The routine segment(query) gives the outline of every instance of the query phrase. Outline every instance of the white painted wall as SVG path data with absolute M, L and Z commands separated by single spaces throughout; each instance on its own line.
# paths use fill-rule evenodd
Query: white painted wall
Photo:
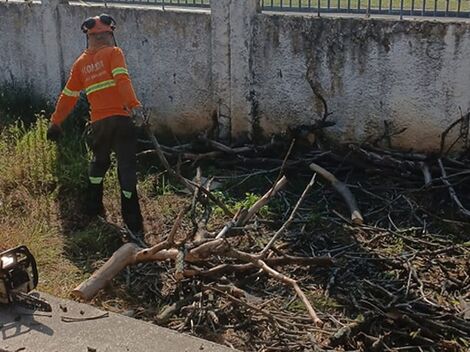
M 390 122 L 396 131 L 406 127 L 406 132 L 392 138 L 392 145 L 402 148 L 435 149 L 439 146 L 440 134 L 450 123 L 460 117 L 459 106 L 465 113 L 470 107 L 470 23 L 451 24 L 409 21 L 325 18 L 298 16 L 272 16 L 264 15 L 258 17 L 254 49 L 254 67 L 258 125 L 263 134 L 268 135 L 285 130 L 287 126 L 310 123 L 322 115 L 322 107 L 314 95 L 306 79 L 307 67 L 311 61 L 317 86 L 327 101 L 330 109 L 334 113 L 330 118 L 338 123 L 330 135 L 342 141 L 361 141 L 377 137 L 383 133 L 385 120 Z
M 29 87 L 39 95 L 52 98 L 51 92 L 55 94 L 61 90 L 60 71 L 61 61 L 58 56 L 58 44 L 52 12 L 45 6 L 34 4 L 28 6 L 24 4 L 2 3 L 0 7 L 0 67 L 0 82 L 7 82 Z
M 393 146 L 420 150 L 437 148 L 441 131 L 459 116 L 459 106 L 464 112 L 470 108 L 470 22 L 454 23 L 343 18 L 320 18 L 310 15 L 271 15 L 259 13 L 257 0 L 218 0 L 213 3 L 212 12 L 167 10 L 58 4 L 57 0 L 42 4 L 0 3 L 0 85 L 8 82 L 30 87 L 34 92 L 55 101 L 67 76 L 69 67 L 85 46 L 85 39 L 78 28 L 85 17 L 108 11 L 118 22 L 117 41 L 126 53 L 129 67 L 138 95 L 145 105 L 152 108 L 156 130 L 171 140 L 173 135 L 186 136 L 217 127 L 213 132 L 221 138 L 237 140 L 255 139 L 284 132 L 288 126 L 310 123 L 321 114 L 321 105 L 314 96 L 305 78 L 308 65 L 313 65 L 314 78 L 333 112 L 332 119 L 338 123 L 329 134 L 341 141 L 362 141 L 382 134 L 385 119 L 398 130 L 405 126 L 408 131 L 392 139 Z
M 0 71 L 0 82 L 9 82 L 13 80 L 21 85 L 29 84 L 34 92 L 55 101 L 62 88 L 72 64 L 86 46 L 86 38 L 79 28 L 85 18 L 104 12 L 111 14 L 117 21 L 116 39 L 125 52 L 129 69 L 138 97 L 146 106 L 151 107 L 155 129 L 173 141 L 173 135 L 183 136 L 196 134 L 212 127 L 216 109 L 212 97 L 210 14 L 198 12 L 165 11 L 154 9 L 88 7 L 77 5 L 35 5 L 29 6 L 19 3 L 0 3 L 0 63 L 5 69 Z

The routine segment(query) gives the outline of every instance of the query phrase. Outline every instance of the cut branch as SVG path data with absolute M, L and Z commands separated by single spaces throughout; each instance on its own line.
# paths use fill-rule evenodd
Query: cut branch
M 335 190 L 342 196 L 346 203 L 351 213 L 351 219 L 354 225 L 363 225 L 363 218 L 357 204 L 356 200 L 354 196 L 347 186 L 342 182 L 337 179 L 334 175 L 322 167 L 314 163 L 313 163 L 308 167 L 319 174 L 328 181 L 329 181 Z
M 306 296 L 300 288 L 296 280 L 293 279 L 273 269 L 257 256 L 242 252 L 231 248 L 227 254 L 230 256 L 241 260 L 250 262 L 263 271 L 275 279 L 293 287 L 301 301 L 302 301 L 306 308 L 315 325 L 322 326 L 323 322 L 318 317 L 315 311 Z
M 135 244 L 126 244 L 116 251 L 110 259 L 97 271 L 88 279 L 73 290 L 72 294 L 77 297 L 87 301 L 92 299 L 98 292 L 109 284 L 113 278 L 119 274 L 125 267 L 139 263 L 163 261 L 170 259 L 175 261 L 179 253 L 178 249 L 173 248 L 169 248 L 172 240 L 170 236 L 167 240 L 149 249 L 143 249 Z M 204 243 L 190 250 L 186 255 L 184 259 L 186 262 L 195 263 L 207 260 L 210 256 L 223 255 L 248 262 L 257 267 L 257 263 L 253 262 L 258 256 L 245 254 L 241 256 L 240 252 L 231 250 L 230 245 L 225 239 L 219 239 Z M 272 264 L 274 266 L 294 264 L 303 265 L 314 265 L 327 267 L 333 265 L 333 260 L 328 257 L 317 257 L 313 258 L 285 256 L 287 257 L 282 257 L 266 259 L 266 263 Z M 236 266 L 226 266 L 222 265 L 204 272 L 193 269 L 185 270 L 184 276 L 190 277 L 201 274 L 203 276 L 212 276 L 229 271 L 233 269 L 249 270 L 253 267 L 246 264 L 242 264 L 236 269 Z
M 427 187 L 431 185 L 432 183 L 432 177 L 430 169 L 428 164 L 424 162 L 420 162 L 422 163 L 419 163 L 421 170 L 423 174 L 424 180 L 424 185 Z
M 257 212 L 259 212 L 262 207 L 267 204 L 272 197 L 277 194 L 278 191 L 284 187 L 287 183 L 287 179 L 284 175 L 271 189 L 252 206 L 248 211 L 244 217 L 240 217 L 238 221 L 238 226 L 242 226 L 246 224 Z

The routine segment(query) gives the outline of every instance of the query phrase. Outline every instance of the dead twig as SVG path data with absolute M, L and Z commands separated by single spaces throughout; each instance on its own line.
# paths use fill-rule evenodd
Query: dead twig
M 452 185 L 448 180 L 447 174 L 441 159 L 439 157 L 438 162 L 442 176 L 441 180 L 448 188 L 449 194 L 451 198 L 457 206 L 461 214 L 467 217 L 470 217 L 470 211 L 465 208 L 458 197 L 455 190 Z
M 228 215 L 233 216 L 233 215 L 223 203 L 208 190 L 185 178 L 180 174 L 175 172 L 168 162 L 155 135 L 151 131 L 149 125 L 144 125 L 144 128 L 148 136 L 152 142 L 154 146 L 155 150 L 160 161 L 171 176 L 174 177 L 184 186 L 192 193 L 195 187 L 196 187 L 215 203 Z
M 457 138 L 445 152 L 444 151 L 447 136 L 453 128 L 464 121 L 464 117 L 462 117 L 452 123 L 445 129 L 441 135 L 441 139 L 439 155 L 442 157 L 447 156 L 447 155 L 455 144 L 461 137 L 461 135 L 460 134 Z
M 61 321 L 65 323 L 83 322 L 85 321 L 96 320 L 109 317 L 109 312 L 107 312 L 96 316 L 88 317 L 71 317 L 63 316 L 61 317 Z
M 277 239 L 281 236 L 290 225 L 294 219 L 295 216 L 300 206 L 311 188 L 315 184 L 316 172 L 312 177 L 309 183 L 308 183 L 301 196 L 298 200 L 288 219 L 274 235 L 265 247 L 259 254 L 261 258 L 264 258 Z

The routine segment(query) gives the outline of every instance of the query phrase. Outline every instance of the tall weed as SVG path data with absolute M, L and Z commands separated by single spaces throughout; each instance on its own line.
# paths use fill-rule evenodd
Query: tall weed
M 49 122 L 44 115 L 37 115 L 37 120 L 27 127 L 23 121 L 19 120 L 3 128 L 0 132 L 0 190 L 7 192 L 13 188 L 24 187 L 34 194 L 49 194 L 58 186 L 62 186 L 68 189 L 79 189 L 84 186 L 87 163 L 86 150 L 81 140 L 81 135 L 73 130 L 69 131 L 63 141 L 58 145 L 47 140 L 46 135 Z

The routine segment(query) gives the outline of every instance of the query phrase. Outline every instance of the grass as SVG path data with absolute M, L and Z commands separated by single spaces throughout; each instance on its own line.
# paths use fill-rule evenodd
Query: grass
M 26 244 L 32 252 L 38 263 L 40 278 L 39 290 L 61 297 L 67 297 L 73 287 L 80 283 L 94 271 L 94 261 L 111 255 L 121 244 L 121 240 L 111 228 L 95 222 L 85 223 L 81 211 L 86 183 L 86 177 L 89 154 L 84 142 L 82 126 L 71 118 L 64 127 L 65 136 L 58 145 L 46 140 L 48 120 L 42 112 L 24 122 L 23 118 L 9 117 L 9 122 L 0 127 L 0 251 Z M 117 172 L 115 167 L 108 172 L 105 183 L 107 204 L 114 214 L 119 213 L 119 190 Z M 113 219 L 118 222 L 117 215 Z
M 309 301 L 313 303 L 315 309 L 325 312 L 332 310 L 339 309 L 343 307 L 343 305 L 333 298 L 320 294 L 316 291 L 312 291 L 307 294 Z M 305 306 L 300 299 L 296 298 L 291 301 L 286 307 L 289 312 L 300 314 L 305 314 L 307 311 Z
M 71 150 L 73 143 L 69 142 L 58 147 L 46 140 L 47 121 L 43 115 L 36 115 L 29 125 L 19 120 L 0 128 L 0 249 L 4 250 L 20 245 L 27 245 L 37 259 L 40 273 L 40 285 L 39 289 L 62 297 L 66 296 L 72 287 L 81 281 L 87 274 L 70 257 L 66 250 L 69 245 L 70 240 L 62 234 L 59 221 L 60 213 L 57 200 L 59 196 L 61 186 L 69 190 L 75 187 L 83 187 L 83 177 L 81 168 L 87 159 L 81 154 L 82 150 L 75 145 Z M 59 160 L 66 164 L 58 164 Z
M 66 239 L 60 234 L 60 230 L 56 225 L 56 204 L 54 199 L 57 194 L 56 189 L 60 175 L 55 170 L 58 153 L 57 147 L 48 142 L 45 137 L 47 127 L 47 123 L 43 116 L 37 116 L 37 120 L 28 129 L 22 121 L 6 126 L 0 132 L 0 147 L 2 151 L 0 158 L 0 244 L 1 249 L 8 249 L 22 244 L 27 245 L 35 256 L 40 269 L 40 289 L 47 292 L 63 297 L 75 285 L 83 279 L 83 272 L 65 255 Z M 67 275 L 57 275 L 57 268 L 58 268 Z
M 227 206 L 230 211 L 235 214 L 240 208 L 248 209 L 256 203 L 262 196 L 262 194 L 258 194 L 251 192 L 245 192 L 244 196 L 239 199 L 237 199 L 225 192 L 213 192 L 215 196 L 222 200 Z M 264 217 L 267 217 L 272 211 L 270 205 L 265 205 L 260 209 L 259 214 Z M 217 215 L 221 215 L 225 212 L 219 207 L 216 207 L 215 212 Z
M 83 130 L 72 116 L 65 127 L 65 136 L 58 145 L 46 140 L 46 133 L 49 123 L 44 113 L 32 115 L 26 122 L 12 114 L 0 128 L 0 252 L 23 244 L 29 248 L 37 260 L 40 277 L 38 289 L 60 297 L 68 297 L 72 289 L 90 275 L 96 268 L 97 263 L 111 255 L 122 243 L 115 229 L 105 224 L 94 222 L 85 222 L 81 210 L 85 191 L 87 166 L 90 155 L 84 143 Z M 140 174 L 139 189 L 143 214 L 147 224 L 157 235 L 167 233 L 179 209 L 189 196 L 185 194 L 176 194 L 178 189 L 165 174 L 158 174 L 153 170 Z M 108 214 L 107 219 L 112 223 L 121 224 L 119 186 L 115 158 L 105 180 L 105 192 L 104 201 Z M 236 200 L 225 194 L 225 199 L 233 209 L 250 206 L 259 199 L 259 195 L 248 192 Z M 270 208 L 266 207 L 261 211 L 267 214 Z M 224 216 L 221 211 L 220 218 Z

